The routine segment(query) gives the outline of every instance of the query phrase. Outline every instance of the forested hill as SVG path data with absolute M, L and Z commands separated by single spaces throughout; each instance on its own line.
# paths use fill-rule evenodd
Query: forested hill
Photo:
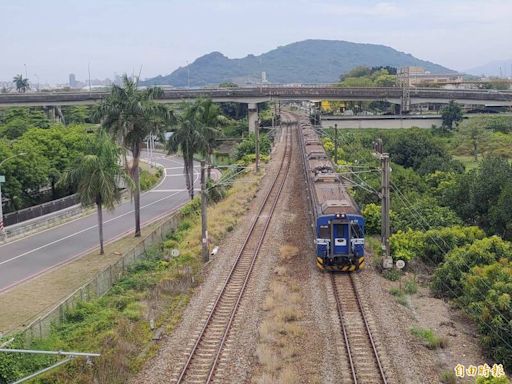
M 354 43 L 345 41 L 323 40 L 307 40 L 280 47 L 258 56 L 252 55 L 239 59 L 231 59 L 218 52 L 212 52 L 197 59 L 186 67 L 180 67 L 168 75 L 145 80 L 144 85 L 160 85 L 187 86 L 190 79 L 190 86 L 202 86 L 230 82 L 241 84 L 261 82 L 261 72 L 266 72 L 268 81 L 274 83 L 326 83 L 338 81 L 340 75 L 359 65 L 370 66 L 391 66 L 395 67 L 410 66 L 421 66 L 433 73 L 447 73 L 453 71 L 440 65 L 418 59 L 413 56 L 382 45 Z

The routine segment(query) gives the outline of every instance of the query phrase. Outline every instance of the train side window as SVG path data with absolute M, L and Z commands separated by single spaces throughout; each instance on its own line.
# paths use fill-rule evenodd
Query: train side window
M 330 239 L 331 237 L 330 230 L 329 226 L 320 226 L 319 234 L 319 238 L 326 239 Z
M 351 224 L 351 237 L 354 238 L 362 238 L 364 237 L 362 232 L 361 229 L 358 224 Z

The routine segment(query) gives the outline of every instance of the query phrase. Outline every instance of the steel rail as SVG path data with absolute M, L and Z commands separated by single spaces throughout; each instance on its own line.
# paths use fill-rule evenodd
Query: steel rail
M 218 361 L 222 352 L 222 350 L 230 330 L 237 310 L 250 277 L 259 252 L 271 221 L 272 216 L 280 196 L 285 184 L 291 163 L 292 147 L 291 143 L 286 147 L 285 156 L 287 159 L 285 174 L 278 188 L 277 194 L 272 204 L 269 216 L 266 221 L 263 231 L 260 238 L 248 271 L 247 276 L 239 295 L 234 310 L 231 315 L 228 323 L 226 327 L 209 374 L 206 383 L 210 383 L 213 377 L 216 367 Z M 289 137 L 291 142 L 291 135 L 288 131 L 287 141 Z M 288 156 L 286 156 L 286 151 L 289 151 Z
M 243 255 L 252 237 L 257 224 L 261 221 L 261 214 L 264 210 L 271 195 L 275 190 L 278 180 L 283 172 L 283 167 L 285 159 L 289 156 L 288 151 L 288 143 L 287 141 L 280 164 L 278 171 L 274 180 L 259 209 L 256 217 L 253 221 L 246 237 L 220 292 L 217 297 L 209 314 L 184 365 L 176 382 L 178 384 L 182 382 L 186 375 L 193 359 L 204 336 L 215 314 L 221 300 L 224 296 L 235 271 L 239 265 Z M 266 219 L 265 229 L 259 241 L 256 251 L 253 253 L 250 267 L 246 274 L 242 288 L 239 293 L 238 299 L 232 309 L 230 319 L 227 326 L 231 326 L 236 310 L 239 305 L 255 261 L 264 238 L 269 223 L 273 213 L 273 209 Z M 215 355 L 214 360 L 208 372 L 207 382 L 210 381 L 213 375 L 213 371 L 220 355 L 227 334 L 230 330 L 226 328 Z M 274 203 L 276 203 L 286 179 L 284 176 Z M 290 160 L 287 163 L 286 173 L 289 168 Z M 287 140 L 291 136 L 288 132 Z
M 357 371 L 354 361 L 350 340 L 345 322 L 344 313 L 342 305 L 342 301 L 339 295 L 339 290 L 336 281 L 336 275 L 331 272 L 331 281 L 336 303 L 338 318 L 339 318 L 343 336 L 345 342 L 349 363 L 354 384 L 358 384 Z M 350 280 L 350 284 L 353 290 L 359 312 L 363 320 L 365 330 L 369 340 L 375 361 L 379 371 L 379 375 L 383 384 L 387 384 L 387 381 L 382 364 L 379 358 L 377 349 L 362 305 L 359 293 L 353 280 L 354 279 L 352 273 L 348 277 Z

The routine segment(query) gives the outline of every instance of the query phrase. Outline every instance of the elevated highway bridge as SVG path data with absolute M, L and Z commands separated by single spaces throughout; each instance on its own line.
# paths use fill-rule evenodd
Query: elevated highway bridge
M 220 102 L 258 103 L 273 100 L 291 101 L 296 100 L 321 101 L 326 99 L 330 100 L 353 101 L 369 101 L 380 100 L 400 104 L 404 95 L 403 89 L 398 87 L 377 88 L 373 87 L 346 88 L 323 85 L 321 86 L 273 86 L 226 88 L 178 89 L 164 90 L 164 94 L 160 101 L 166 103 L 173 103 L 185 101 L 199 97 L 211 98 L 213 101 Z M 408 92 L 411 104 L 432 103 L 447 103 L 452 100 L 461 104 L 495 106 L 512 106 L 512 91 L 474 90 L 438 89 L 427 88 L 410 88 Z M 0 94 L 0 107 L 31 106 L 89 105 L 97 103 L 107 95 L 106 91 L 72 91 L 68 92 L 47 92 L 16 94 Z
M 476 90 L 443 89 L 423 88 L 411 88 L 389 87 L 385 88 L 369 87 L 337 87 L 333 85 L 278 85 L 230 88 L 174 89 L 165 89 L 162 97 L 157 100 L 163 103 L 176 103 L 189 101 L 199 97 L 209 98 L 216 102 L 235 102 L 248 104 L 249 129 L 254 130 L 258 117 L 256 104 L 268 101 L 307 101 L 318 102 L 322 100 L 361 101 L 387 101 L 391 103 L 401 105 L 402 110 L 409 110 L 410 105 L 429 103 L 448 103 L 452 100 L 463 105 L 476 105 L 494 107 L 512 106 L 512 91 Z M 67 105 L 92 105 L 99 102 L 108 95 L 109 91 L 70 91 L 68 92 L 47 92 L 16 94 L 0 94 L 0 108 L 4 107 L 34 106 L 57 107 Z

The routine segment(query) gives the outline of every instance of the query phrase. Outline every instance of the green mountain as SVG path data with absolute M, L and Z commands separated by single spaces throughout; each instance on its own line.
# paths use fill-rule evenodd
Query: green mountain
M 231 59 L 218 52 L 213 52 L 198 58 L 192 63 L 185 67 L 180 67 L 168 75 L 147 79 L 143 84 L 148 85 L 170 85 L 178 87 L 189 86 L 201 86 L 217 84 L 224 82 L 234 82 L 239 84 L 256 83 L 261 82 L 262 72 L 266 72 L 267 80 L 272 83 L 329 83 L 337 81 L 341 75 L 358 65 L 373 66 L 420 66 L 433 73 L 450 73 L 455 72 L 435 63 L 418 59 L 413 56 L 382 45 L 354 43 L 345 41 L 323 40 L 307 40 L 280 47 L 258 56 L 251 54 L 244 58 L 238 59 Z

